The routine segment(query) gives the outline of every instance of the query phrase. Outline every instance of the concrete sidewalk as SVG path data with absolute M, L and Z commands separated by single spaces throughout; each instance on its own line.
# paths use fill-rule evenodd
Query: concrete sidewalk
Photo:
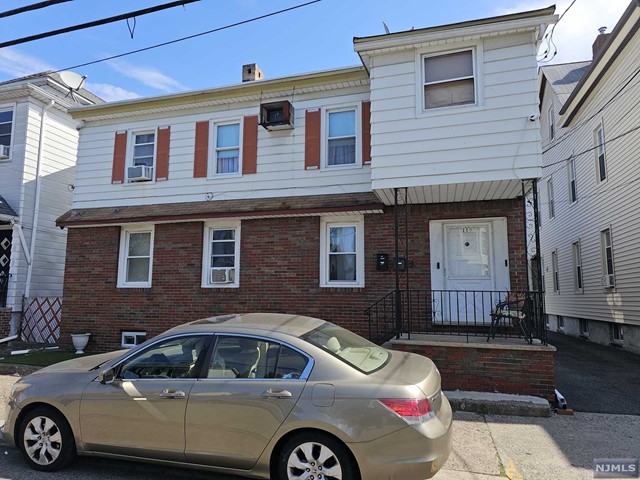
M 593 458 L 638 458 L 640 454 L 640 416 L 587 413 L 577 413 L 573 416 L 531 417 L 495 415 L 482 415 L 466 412 L 457 412 L 454 416 L 454 432 L 452 453 L 443 470 L 436 475 L 435 480 L 483 480 L 503 478 L 514 480 L 584 480 L 593 478 L 592 468 Z M 8 390 L 18 377 L 0 375 L 0 422 L 4 421 Z

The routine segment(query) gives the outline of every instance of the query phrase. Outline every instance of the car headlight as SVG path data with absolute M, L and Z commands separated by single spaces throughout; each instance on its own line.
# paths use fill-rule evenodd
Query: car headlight
M 29 385 L 31 384 L 27 383 L 17 382 L 11 386 L 9 394 L 9 400 L 15 400 L 17 396 L 31 386 Z

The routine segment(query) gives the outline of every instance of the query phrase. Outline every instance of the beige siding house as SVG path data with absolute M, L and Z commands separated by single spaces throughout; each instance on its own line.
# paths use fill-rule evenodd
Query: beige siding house
M 640 179 L 640 134 L 637 129 L 640 124 L 640 86 L 637 77 L 640 66 L 640 7 L 634 0 L 610 34 L 601 33 L 595 40 L 593 61 L 542 67 L 540 72 L 541 130 L 544 167 L 540 188 L 541 237 L 547 309 L 551 329 L 586 338 L 597 343 L 613 344 L 640 354 L 640 256 L 636 247 L 640 239 L 640 212 L 638 208 L 638 183 Z

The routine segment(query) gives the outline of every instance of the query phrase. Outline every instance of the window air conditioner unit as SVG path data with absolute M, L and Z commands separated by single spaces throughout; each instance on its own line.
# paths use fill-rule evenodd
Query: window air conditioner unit
M 615 286 L 615 278 L 613 274 L 606 274 L 602 276 L 601 282 L 603 287 L 608 288 L 614 288 Z
M 260 109 L 260 125 L 264 128 L 270 131 L 277 130 L 290 129 L 294 129 L 294 108 L 289 101 L 281 101 L 275 102 L 261 104 Z
M 139 165 L 141 166 L 128 167 L 127 176 L 129 182 L 133 182 L 150 181 L 153 179 L 153 167 L 143 165 Z
M 6 145 L 0 145 L 0 160 L 4 160 L 9 158 L 10 150 L 10 146 Z
M 234 283 L 234 276 L 235 268 L 210 268 L 210 284 L 225 284 Z

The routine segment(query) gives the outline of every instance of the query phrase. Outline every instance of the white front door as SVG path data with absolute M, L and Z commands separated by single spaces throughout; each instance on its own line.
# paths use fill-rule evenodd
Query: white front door
M 433 313 L 434 321 L 439 322 L 459 324 L 481 324 L 490 323 L 490 313 L 492 306 L 504 296 L 496 291 L 509 291 L 508 245 L 506 227 L 506 218 L 491 218 L 487 219 L 444 221 L 430 221 L 431 256 L 432 262 L 431 270 Z

